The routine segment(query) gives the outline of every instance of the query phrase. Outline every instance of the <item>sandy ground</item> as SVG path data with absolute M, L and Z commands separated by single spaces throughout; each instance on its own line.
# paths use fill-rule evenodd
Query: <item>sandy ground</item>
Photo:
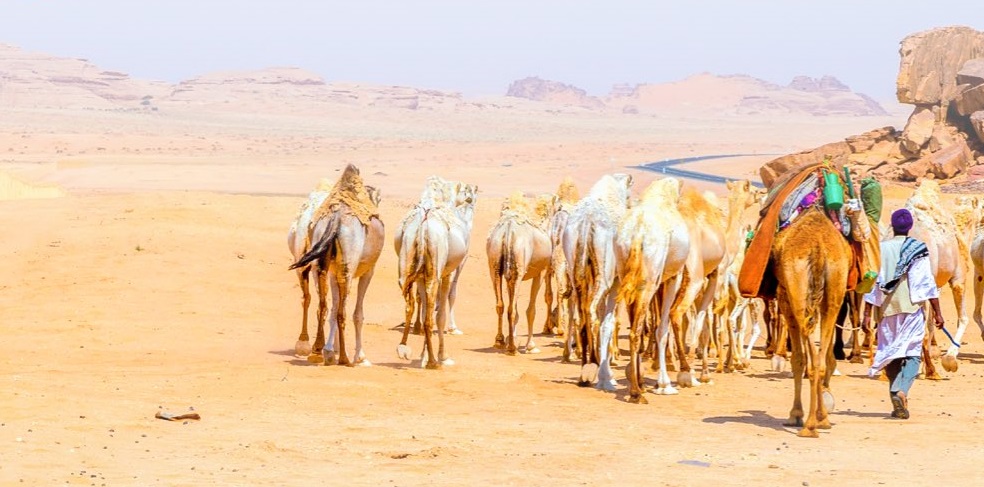
M 648 395 L 648 406 L 625 403 L 624 361 L 616 369 L 621 389 L 615 394 L 576 387 L 577 366 L 561 363 L 557 338 L 537 336 L 542 354 L 509 357 L 491 348 L 495 332 L 494 300 L 485 263 L 484 241 L 502 197 L 513 190 L 552 191 L 566 174 L 574 176 L 583 192 L 602 173 L 625 170 L 635 175 L 637 193 L 656 176 L 626 167 L 663 158 L 705 154 L 789 152 L 887 124 L 882 119 L 771 121 L 644 120 L 625 118 L 463 120 L 309 127 L 296 120 L 130 120 L 123 116 L 77 120 L 75 116 L 21 114 L 18 122 L 0 121 L 0 170 L 34 184 L 56 184 L 68 194 L 57 198 L 0 200 L 0 321 L 4 334 L 0 356 L 0 485 L 297 485 L 309 483 L 371 485 L 584 485 L 601 483 L 691 485 L 719 482 L 747 485 L 881 485 L 975 482 L 982 406 L 978 399 L 984 349 L 973 324 L 967 332 L 960 370 L 940 382 L 918 381 L 913 389 L 909 422 L 888 419 L 887 384 L 866 378 L 863 366 L 843 363 L 832 387 L 837 400 L 832 429 L 812 441 L 781 425 L 791 407 L 792 383 L 788 374 L 770 372 L 759 341 L 751 371 L 712 376 L 715 383 L 668 397 Z M 479 184 L 481 191 L 469 260 L 460 284 L 456 314 L 464 335 L 447 337 L 454 366 L 431 372 L 395 357 L 404 306 L 396 284 L 396 256 L 387 243 L 367 295 L 365 341 L 371 368 L 313 367 L 292 354 L 300 323 L 300 294 L 285 241 L 288 225 L 318 177 L 331 177 L 347 162 L 358 162 L 368 183 L 383 188 L 382 218 L 391 232 L 431 173 Z M 765 156 L 700 163 L 700 169 L 727 175 L 753 175 Z M 169 422 L 154 418 L 156 412 L 187 413 L 194 409 L 201 421 Z M 886 210 L 900 205 L 904 190 L 890 192 Z M 948 322 L 955 322 L 955 308 L 948 298 L 943 305 Z M 539 332 L 545 309 L 540 303 L 535 331 Z M 411 344 L 418 352 L 422 337 L 412 336 Z

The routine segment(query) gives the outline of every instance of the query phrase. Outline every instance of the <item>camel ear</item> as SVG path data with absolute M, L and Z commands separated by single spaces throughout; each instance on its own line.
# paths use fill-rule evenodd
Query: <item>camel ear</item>
M 733 190 L 735 185 L 737 182 L 736 181 L 728 180 L 726 182 L 726 187 L 729 191 Z

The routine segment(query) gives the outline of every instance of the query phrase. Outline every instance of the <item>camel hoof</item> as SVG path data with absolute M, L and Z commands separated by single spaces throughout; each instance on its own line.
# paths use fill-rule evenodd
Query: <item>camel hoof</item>
M 447 366 L 451 366 L 455 365 L 455 361 L 454 360 L 450 358 L 447 358 L 442 361 L 441 362 L 442 365 Z
M 863 363 L 863 358 L 859 355 L 855 355 L 850 358 L 850 363 L 855 364 L 859 364 Z
M 832 373 L 832 376 L 841 376 L 842 374 L 836 367 Z
M 527 347 L 525 351 L 526 354 L 537 354 L 541 353 L 541 350 L 535 346 L 531 348 Z
M 804 438 L 818 438 L 819 436 L 818 432 L 814 429 L 803 428 L 798 432 L 798 436 Z
M 311 346 L 308 341 L 304 341 L 298 340 L 295 345 L 295 355 L 299 357 L 305 357 L 311 354 Z
M 453 335 L 461 335 L 464 333 L 458 328 L 452 328 L 447 331 L 446 334 Z
M 803 417 L 790 417 L 787 421 L 783 423 L 783 426 L 790 427 L 803 427 Z
M 442 365 L 441 362 L 432 361 L 428 361 L 425 366 L 426 369 L 433 370 L 437 370 L 441 369 Z
M 501 340 L 497 339 L 494 344 L 492 348 L 499 350 L 504 350 L 506 347 L 504 340 Z
M 943 380 L 943 377 L 935 371 L 931 374 L 923 374 L 925 375 L 925 379 L 930 380 L 938 381 Z
M 956 356 L 948 354 L 941 357 L 941 363 L 945 371 L 952 373 L 958 371 L 958 362 Z
M 822 393 L 822 398 L 823 404 L 825 408 L 828 413 L 834 411 L 835 405 L 835 399 L 832 393 L 828 390 L 824 390 Z
M 596 389 L 608 392 L 615 392 L 617 383 L 613 380 L 599 380 L 596 385 Z
M 515 347 L 509 347 L 505 350 L 505 354 L 511 356 L 515 356 L 517 353 L 517 348 Z
M 702 373 L 699 380 L 701 384 L 706 384 L 711 385 L 714 383 L 713 382 L 709 376 L 708 374 Z
M 372 363 L 368 360 L 363 358 L 354 362 L 353 366 L 364 367 L 371 367 Z
M 785 362 L 786 362 L 784 358 L 778 355 L 773 355 L 772 360 L 771 358 L 772 370 L 775 372 L 783 372 L 785 368 Z
M 680 388 L 692 387 L 694 383 L 692 376 L 689 372 L 678 372 L 677 383 Z
M 307 356 L 307 360 L 310 364 L 319 365 L 326 364 L 325 357 L 320 353 L 312 353 Z
M 648 400 L 647 400 L 640 394 L 636 395 L 630 395 L 628 399 L 629 404 L 630 403 L 637 404 L 648 404 Z
M 655 390 L 655 394 L 660 395 L 676 395 L 680 392 L 670 384 L 664 387 L 660 387 Z
M 580 379 L 579 384 L 585 384 L 589 385 L 595 382 L 597 378 L 598 370 L 598 365 L 589 363 L 582 366 L 580 375 Z
M 411 352 L 409 347 L 404 344 L 400 344 L 397 348 L 397 354 L 399 358 L 406 360 L 411 360 L 410 355 Z

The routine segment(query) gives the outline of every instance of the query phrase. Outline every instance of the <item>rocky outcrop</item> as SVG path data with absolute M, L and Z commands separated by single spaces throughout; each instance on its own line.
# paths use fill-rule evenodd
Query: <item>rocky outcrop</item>
M 957 74 L 967 61 L 984 57 L 984 34 L 969 27 L 955 26 L 934 29 L 910 35 L 902 40 L 900 48 L 901 63 L 897 81 L 897 97 L 900 103 L 918 105 L 938 105 L 949 100 L 958 84 Z
M 900 42 L 900 70 L 897 79 L 897 95 L 900 102 L 915 105 L 901 133 L 875 131 L 847 140 L 851 154 L 831 153 L 835 160 L 846 158 L 860 174 L 913 182 L 923 178 L 938 179 L 951 179 L 965 173 L 978 178 L 984 171 L 974 170 L 975 165 L 984 163 L 984 33 L 967 27 L 944 27 L 910 35 Z M 788 155 L 769 162 L 761 170 L 763 181 L 768 185 L 794 162 L 803 159 L 815 160 L 831 149 L 830 144 L 804 153 Z M 805 91 L 815 89 L 815 84 L 798 78 L 793 85 Z
M 555 81 L 545 80 L 535 77 L 529 77 L 512 82 L 507 89 L 506 96 L 556 104 L 569 105 L 592 109 L 599 109 L 604 107 L 604 103 L 597 98 L 587 95 L 586 91 L 577 87 Z
M 760 168 L 760 177 L 765 187 L 770 187 L 782 174 L 791 169 L 811 164 L 817 164 L 828 158 L 837 169 L 847 164 L 863 177 L 870 174 L 883 177 L 890 171 L 890 167 L 902 159 L 898 146 L 897 132 L 894 127 L 883 127 L 859 135 L 848 137 L 842 141 L 830 143 L 813 149 L 779 157 L 768 162 Z

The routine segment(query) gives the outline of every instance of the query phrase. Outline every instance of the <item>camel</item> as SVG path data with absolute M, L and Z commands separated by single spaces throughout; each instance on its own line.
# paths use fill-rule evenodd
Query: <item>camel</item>
M 561 243 L 562 235 L 568 221 L 571 207 L 578 202 L 579 196 L 577 188 L 572 178 L 568 176 L 563 180 L 559 186 L 548 229 L 552 247 L 552 253 L 545 280 L 546 287 L 545 291 L 548 311 L 543 330 L 543 334 L 565 335 L 564 331 L 569 319 L 566 304 L 570 297 L 570 283 L 567 278 L 567 268 Z M 565 350 L 565 361 L 569 359 L 569 346 Z
M 526 314 L 528 325 L 528 337 L 524 352 L 531 354 L 540 353 L 533 340 L 533 325 L 535 317 L 536 301 L 543 275 L 550 263 L 552 252 L 551 240 L 547 230 L 547 224 L 556 195 L 543 195 L 536 199 L 536 208 L 531 208 L 522 194 L 514 194 L 504 204 L 498 221 L 491 230 L 487 239 L 486 249 L 488 258 L 489 272 L 496 298 L 496 310 L 498 317 L 498 332 L 495 339 L 495 349 L 505 349 L 507 354 L 515 355 L 517 350 L 515 339 L 518 322 L 516 287 L 518 281 L 531 281 L 530 296 Z M 503 336 L 503 280 L 508 294 L 508 337 Z
M 943 359 L 945 368 L 954 370 L 961 340 L 969 322 L 965 302 L 965 280 L 970 271 L 970 257 L 969 228 L 963 230 L 959 227 L 952 213 L 945 211 L 942 202 L 942 193 L 937 182 L 930 180 L 923 180 L 904 205 L 912 213 L 914 224 L 908 235 L 924 242 L 929 250 L 931 265 L 938 288 L 949 284 L 958 315 L 957 328 L 953 336 L 955 343 L 950 346 Z M 928 332 L 924 343 L 923 358 L 926 378 L 937 380 L 941 378 L 932 361 L 929 350 L 935 327 L 927 314 Z M 979 327 L 984 338 L 984 323 L 978 322 Z
M 350 365 L 345 346 L 346 305 L 353 281 L 358 278 L 358 284 L 353 318 L 356 344 L 353 364 L 365 366 L 372 365 L 365 357 L 362 340 L 362 329 L 364 320 L 363 301 L 383 245 L 384 225 L 378 217 L 378 192 L 363 185 L 358 169 L 353 165 L 349 164 L 330 193 L 315 213 L 309 233 L 311 248 L 292 265 L 290 269 L 304 269 L 317 260 L 319 302 L 317 335 L 314 347 L 307 358 L 311 363 L 335 364 L 336 340 L 339 365 Z M 326 311 L 326 295 L 329 284 L 332 295 L 332 312 L 330 316 L 330 333 L 338 335 L 324 342 L 324 323 Z
M 818 207 L 810 207 L 775 237 L 771 250 L 771 259 L 777 283 L 776 301 L 792 342 L 792 362 L 794 385 L 794 400 L 787 426 L 800 426 L 799 437 L 818 437 L 817 429 L 830 429 L 828 410 L 832 406 L 833 398 L 829 391 L 830 379 L 836 365 L 832 351 L 836 317 L 848 286 L 848 276 L 852 255 L 848 242 L 823 212 Z M 807 366 L 810 385 L 808 414 L 805 419 L 801 396 L 803 376 Z M 818 325 L 820 334 L 819 351 L 811 338 Z
M 474 196 L 477 191 L 477 186 L 469 185 L 454 181 L 448 181 L 438 176 L 430 176 L 427 180 L 421 196 L 421 201 L 426 200 L 431 201 L 435 204 L 450 204 L 454 206 L 466 204 L 464 200 L 470 195 Z M 462 260 L 455 272 L 448 297 L 449 305 L 449 322 L 448 333 L 458 335 L 463 333 L 457 325 L 454 312 L 454 308 L 457 292 L 457 283 L 466 261 Z M 396 230 L 394 238 L 395 253 L 399 256 L 402 246 L 402 240 L 407 226 L 421 216 L 412 209 L 401 222 Z M 423 299 L 423 289 L 418 289 L 415 302 L 417 316 L 414 322 L 414 333 L 420 333 L 421 327 L 421 311 L 419 304 Z M 470 212 L 465 221 L 465 244 L 466 252 L 470 241 L 471 226 L 473 222 Z
M 659 376 L 657 380 L 656 394 L 673 394 L 677 392 L 670 382 L 666 367 L 666 352 L 669 334 L 669 313 L 682 284 L 682 272 L 690 250 L 690 237 L 686 223 L 677 209 L 677 201 L 680 196 L 680 182 L 674 178 L 665 178 L 652 183 L 643 194 L 638 205 L 628 210 L 619 225 L 615 245 L 621 284 L 618 301 L 625 303 L 629 318 L 630 360 L 627 369 L 629 388 L 629 402 L 647 403 L 643 396 L 644 380 L 642 362 L 642 337 L 647 315 L 660 287 L 663 293 L 659 296 L 659 314 L 656 333 L 658 344 Z
M 632 181 L 631 176 L 626 174 L 603 175 L 593 186 L 587 195 L 572 208 L 567 225 L 563 233 L 562 242 L 573 293 L 569 311 L 571 318 L 571 335 L 575 334 L 575 308 L 577 312 L 577 333 L 580 339 L 582 369 L 578 385 L 589 386 L 597 378 L 597 387 L 606 390 L 615 390 L 609 357 L 609 344 L 612 340 L 615 326 L 615 300 L 618 288 L 614 244 L 618 223 L 627 209 Z
M 310 250 L 310 227 L 314 212 L 318 209 L 329 195 L 333 183 L 326 179 L 322 179 L 317 188 L 308 195 L 308 199 L 301 206 L 295 219 L 289 229 L 287 239 L 294 263 Z M 310 276 L 311 272 L 318 273 L 317 262 L 313 262 L 296 270 L 297 275 L 302 293 L 302 324 L 301 331 L 295 346 L 295 355 L 307 357 L 311 352 L 311 346 L 308 331 L 308 311 L 311 299 L 310 288 Z M 316 345 L 323 349 L 324 342 Z M 330 330 L 330 335 L 334 338 L 334 330 Z
M 685 270 L 683 293 L 671 312 L 671 323 L 673 327 L 680 366 L 677 381 L 679 387 L 697 386 L 701 382 L 709 382 L 706 350 L 702 355 L 702 371 L 699 383 L 691 375 L 684 342 L 685 331 L 681 325 L 686 314 L 695 306 L 696 316 L 689 324 L 691 353 L 695 352 L 699 344 L 703 347 L 703 324 L 717 288 L 717 282 L 721 273 L 720 265 L 726 254 L 726 227 L 723 214 L 717 203 L 717 197 L 708 191 L 702 194 L 691 188 L 687 188 L 682 193 L 677 207 L 687 223 L 691 244 Z
M 761 301 L 756 298 L 746 298 L 741 295 L 738 285 L 738 276 L 744 260 L 744 252 L 747 245 L 746 235 L 751 231 L 751 225 L 746 225 L 740 240 L 740 246 L 722 275 L 722 281 L 714 308 L 714 314 L 717 321 L 728 335 L 729 343 L 726 357 L 721 349 L 721 339 L 717 340 L 718 371 L 743 370 L 751 358 L 751 351 L 761 332 L 758 318 L 761 312 Z M 746 348 L 744 338 L 750 321 L 752 335 Z
M 435 196 L 432 192 L 425 191 L 420 203 L 411 210 L 401 225 L 402 234 L 397 238 L 400 245 L 398 267 L 400 273 L 398 282 L 406 302 L 406 318 L 402 340 L 397 349 L 398 357 L 410 360 L 410 351 L 407 345 L 415 306 L 414 285 L 423 290 L 423 298 L 419 307 L 424 316 L 423 323 L 424 347 L 421 356 L 421 366 L 430 369 L 437 369 L 445 365 L 453 365 L 454 361 L 446 356 L 444 337 L 448 316 L 444 303 L 448 302 L 451 289 L 466 256 L 474 210 L 476 186 L 457 183 L 452 198 L 448 199 Z M 438 333 L 438 354 L 434 353 L 431 332 L 436 325 Z

